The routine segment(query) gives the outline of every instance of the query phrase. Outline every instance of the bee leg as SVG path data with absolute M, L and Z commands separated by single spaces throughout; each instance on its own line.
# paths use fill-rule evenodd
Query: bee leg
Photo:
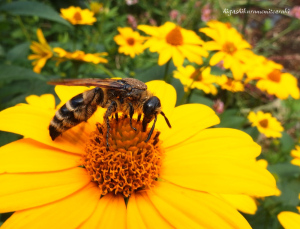
M 141 119 L 142 114 L 139 114 L 137 119 L 138 123 Z
M 107 127 L 106 140 L 107 150 L 109 146 L 108 140 L 109 136 L 109 131 L 111 127 L 110 126 L 109 122 L 109 118 L 112 114 L 112 113 L 116 111 L 117 105 L 118 104 L 114 101 L 113 100 L 107 109 L 104 116 L 104 122 L 105 120 Z
M 132 125 L 132 118 L 134 113 L 134 109 L 131 103 L 127 103 L 129 104 L 129 109 L 130 107 L 129 111 L 130 121 L 130 125 L 133 130 L 137 131 L 136 128 L 135 129 Z
M 118 113 L 115 113 L 115 118 L 118 123 Z
M 154 130 L 157 119 L 157 115 L 155 113 L 155 117 L 154 122 L 151 129 L 145 142 L 148 142 L 150 139 Z

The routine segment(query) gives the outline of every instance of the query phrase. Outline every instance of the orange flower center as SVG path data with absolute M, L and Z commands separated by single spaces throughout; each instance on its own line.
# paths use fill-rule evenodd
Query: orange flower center
M 149 131 L 142 132 L 142 123 L 136 120 L 132 120 L 132 126 L 136 128 L 137 132 L 130 127 L 129 119 L 123 116 L 117 120 L 113 119 L 110 120 L 109 143 L 109 150 L 106 146 L 106 137 L 107 127 L 97 122 L 97 130 L 91 133 L 90 138 L 86 146 L 86 154 L 83 159 L 83 164 L 87 171 L 91 177 L 92 181 L 97 183 L 103 196 L 109 192 L 120 193 L 127 197 L 129 197 L 135 190 L 142 189 L 147 189 L 154 186 L 154 181 L 158 178 L 160 169 L 162 162 L 163 151 L 159 137 L 160 133 L 156 129 L 147 143 L 144 141 L 147 139 Z
M 264 120 L 259 121 L 259 123 L 263 128 L 267 128 L 268 126 L 268 120 L 266 119 L 262 119 Z
M 184 44 L 183 43 L 183 37 L 180 30 L 180 27 L 176 27 L 168 33 L 166 37 L 166 39 L 167 43 L 168 43 L 175 46 L 180 45 Z
M 231 55 L 234 54 L 234 53 L 237 49 L 235 45 L 233 45 L 235 44 L 231 42 L 227 42 L 223 45 L 223 49 L 222 50 L 227 53 Z
M 82 19 L 82 15 L 81 17 L 80 11 L 79 13 L 78 11 L 74 14 L 73 19 L 77 21 L 81 21 Z
M 202 81 L 202 75 L 200 69 L 198 69 L 194 71 L 190 76 L 190 78 L 196 81 Z
M 269 73 L 267 77 L 272 81 L 276 82 L 280 82 L 281 78 L 281 71 L 277 69 L 275 69 L 270 73 Z
M 128 38 L 127 41 L 128 45 L 133 46 L 135 42 L 136 41 L 132 38 Z
M 233 81 L 232 80 L 228 78 L 226 84 L 226 85 L 231 86 L 232 86 Z

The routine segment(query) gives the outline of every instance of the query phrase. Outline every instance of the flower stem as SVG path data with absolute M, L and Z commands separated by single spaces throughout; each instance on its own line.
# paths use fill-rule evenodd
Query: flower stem
M 168 73 L 169 69 L 170 61 L 172 60 L 170 60 L 166 63 L 165 68 L 164 77 L 164 81 L 168 83 L 169 81 Z
M 16 16 L 17 19 L 23 33 L 27 40 L 30 42 L 31 40 L 30 36 L 27 30 L 26 31 L 26 27 L 24 25 L 20 16 Z

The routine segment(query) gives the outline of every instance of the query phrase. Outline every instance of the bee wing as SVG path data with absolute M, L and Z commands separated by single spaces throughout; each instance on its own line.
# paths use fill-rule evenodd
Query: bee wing
M 87 78 L 85 79 L 68 79 L 53 81 L 49 81 L 48 84 L 53 85 L 58 85 L 77 86 L 94 86 L 102 88 L 115 89 L 123 89 L 124 85 L 120 80 L 114 79 L 103 79 L 91 78 Z

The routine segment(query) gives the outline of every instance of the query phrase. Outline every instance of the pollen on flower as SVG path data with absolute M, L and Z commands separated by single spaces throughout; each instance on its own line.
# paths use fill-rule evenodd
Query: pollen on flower
M 281 76 L 281 71 L 277 69 L 275 69 L 270 73 L 268 75 L 268 79 L 270 79 L 272 81 L 276 82 L 280 82 Z
M 233 54 L 236 50 L 237 52 L 237 49 L 235 45 L 231 42 L 226 42 L 223 46 L 222 50 L 227 53 L 229 54 Z
M 259 123 L 263 128 L 267 128 L 268 126 L 268 120 L 266 119 L 262 119 L 264 120 L 259 121 Z
M 164 152 L 159 139 L 160 132 L 155 130 L 147 143 L 144 141 L 147 139 L 149 131 L 142 132 L 142 123 L 136 120 L 132 120 L 132 126 L 136 128 L 137 132 L 130 127 L 129 119 L 123 116 L 117 120 L 112 118 L 110 121 L 109 140 L 109 149 L 107 149 L 106 140 L 107 127 L 99 123 L 97 125 L 97 130 L 91 133 L 90 138 L 86 146 L 86 154 L 83 159 L 83 164 L 90 175 L 92 180 L 97 183 L 101 191 L 101 194 L 104 195 L 110 192 L 119 193 L 123 194 L 126 197 L 130 196 L 135 190 L 142 189 L 148 189 L 154 186 L 153 184 L 157 177 L 158 178 Z
M 128 45 L 133 46 L 135 42 L 136 41 L 132 38 L 128 38 L 127 41 Z
M 183 37 L 182 35 L 179 27 L 176 27 L 168 33 L 166 37 L 166 39 L 167 43 L 168 43 L 175 46 L 182 45 L 183 43 Z

